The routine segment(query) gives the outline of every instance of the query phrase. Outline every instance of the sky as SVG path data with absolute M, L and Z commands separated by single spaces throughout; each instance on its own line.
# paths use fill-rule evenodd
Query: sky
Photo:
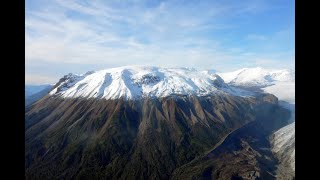
M 247 67 L 259 67 L 278 69 L 295 69 L 295 23 L 294 0 L 169 0 L 165 1 L 155 0 L 48 0 L 26 0 L 25 15 L 25 50 L 26 84 L 40 84 L 55 83 L 64 75 L 70 73 L 81 74 L 91 70 L 96 70 L 129 65 L 143 65 L 177 67 L 194 67 L 200 69 L 212 69 L 222 72 L 231 71 Z

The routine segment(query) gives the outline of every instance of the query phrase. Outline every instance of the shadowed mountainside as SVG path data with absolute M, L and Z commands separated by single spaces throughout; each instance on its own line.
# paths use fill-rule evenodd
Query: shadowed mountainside
M 277 129 L 283 125 L 282 123 L 286 123 L 285 119 L 289 119 L 290 113 L 285 113 L 286 109 L 273 109 L 274 112 L 270 115 L 268 120 L 262 116 L 258 117 L 256 121 L 251 122 L 236 130 L 227 137 L 226 138 L 221 145 L 208 151 L 203 155 L 184 165 L 176 169 L 172 179 L 220 179 L 224 180 L 233 179 L 277 179 L 277 167 L 279 163 L 277 159 L 273 154 L 271 150 L 271 146 L 268 137 L 274 128 Z M 276 122 L 283 122 L 280 124 L 276 123 L 272 129 L 265 125 Z
M 102 177 L 106 179 L 168 179 L 183 176 L 179 168 L 202 156 L 211 149 L 230 132 L 256 120 L 262 122 L 264 129 L 268 130 L 277 128 L 285 125 L 290 112 L 278 106 L 276 97 L 269 94 L 263 94 L 257 97 L 246 98 L 221 94 L 202 97 L 192 96 L 172 96 L 160 98 L 145 98 L 138 100 L 127 100 L 122 99 L 114 100 L 92 99 L 63 99 L 51 96 L 46 96 L 26 109 L 25 139 L 26 179 L 98 179 Z M 271 120 L 267 117 L 271 114 L 278 118 Z M 196 172 L 189 177 L 196 176 L 198 172 Z

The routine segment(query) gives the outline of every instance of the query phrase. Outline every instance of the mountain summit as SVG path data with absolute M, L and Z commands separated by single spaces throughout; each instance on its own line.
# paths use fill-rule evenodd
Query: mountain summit
M 126 66 L 122 67 L 102 70 L 95 72 L 91 71 L 81 75 L 68 74 L 59 81 L 50 93 L 50 95 L 60 96 L 64 98 L 74 98 L 78 97 L 91 98 L 112 99 L 116 99 L 123 97 L 126 99 L 133 99 L 141 97 L 164 97 L 175 94 L 182 95 L 193 95 L 202 96 L 217 93 L 226 93 L 243 96 L 248 95 L 248 92 L 234 88 L 228 87 L 228 85 L 224 83 L 223 79 L 212 71 L 199 71 L 193 68 L 169 68 L 145 66 Z

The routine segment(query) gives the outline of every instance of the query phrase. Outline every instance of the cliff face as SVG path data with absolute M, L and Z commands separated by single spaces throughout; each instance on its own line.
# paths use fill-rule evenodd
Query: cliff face
M 201 97 L 193 96 L 172 96 L 160 98 L 145 98 L 137 100 L 125 100 L 121 98 L 117 100 L 89 99 L 63 99 L 50 96 L 46 96 L 26 109 L 25 141 L 26 179 L 42 178 L 47 179 L 55 178 L 98 179 L 102 177 L 109 179 L 169 179 L 173 177 L 173 172 L 180 167 L 203 155 L 215 145 L 230 132 L 258 119 L 270 122 L 265 125 L 266 129 L 280 126 L 287 121 L 282 117 L 277 121 L 269 121 L 265 116 L 272 114 L 284 116 L 288 113 L 277 105 L 277 98 L 272 95 L 263 95 L 256 97 L 245 98 L 223 94 Z

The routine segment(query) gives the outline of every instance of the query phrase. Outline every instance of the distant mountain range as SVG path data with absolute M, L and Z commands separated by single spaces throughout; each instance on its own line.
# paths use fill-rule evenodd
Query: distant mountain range
M 285 69 L 281 70 L 272 70 L 259 67 L 255 68 L 245 68 L 231 72 L 218 73 L 214 70 L 208 70 L 200 71 L 193 68 L 169 68 L 146 66 L 126 66 L 122 67 L 109 69 L 98 71 L 90 71 L 81 75 L 76 75 L 71 73 L 65 76 L 55 85 L 25 85 L 25 97 L 29 97 L 44 90 L 51 90 L 50 94 L 60 95 L 63 97 L 77 97 L 115 99 L 122 97 L 129 99 L 148 96 L 153 97 L 164 97 L 171 94 L 192 95 L 204 95 L 211 94 L 220 90 L 230 93 L 246 93 L 238 89 L 227 87 L 227 85 L 231 85 L 239 87 L 266 87 L 266 92 L 277 94 L 278 86 L 275 91 L 270 86 L 281 84 L 290 86 L 293 85 L 293 93 L 295 76 L 294 71 Z M 217 90 L 217 85 L 221 89 Z M 295 97 L 291 93 L 290 96 Z
M 255 67 L 257 68 L 245 68 L 231 72 L 222 73 L 218 73 L 218 75 L 222 77 L 226 83 L 233 85 L 240 86 L 252 86 L 263 87 L 272 85 L 278 82 L 294 82 L 295 80 L 295 75 L 293 70 L 284 69 L 280 70 L 266 69 L 259 67 Z
M 283 175 L 287 167 L 287 162 L 292 163 L 292 147 L 294 150 L 294 133 L 291 125 L 289 129 L 283 128 L 289 124 L 294 108 L 294 94 L 289 97 L 292 101 L 288 102 L 285 96 L 276 97 L 281 88 L 294 85 L 294 72 L 287 70 L 268 70 L 261 68 L 247 68 L 227 73 L 217 73 L 213 71 L 204 71 L 191 68 L 170 68 L 146 66 L 126 66 L 98 71 L 90 71 L 82 75 L 69 74 L 61 78 L 55 85 L 39 88 L 32 96 L 39 94 L 35 100 L 26 106 L 25 121 L 25 137 L 26 179 L 33 179 L 155 179 L 234 179 L 238 178 L 249 179 L 275 179 L 281 177 L 294 178 L 294 169 L 290 166 L 293 173 Z M 281 131 L 288 135 L 289 142 L 282 146 Z M 274 92 L 275 96 L 266 92 Z
M 35 102 L 43 97 L 48 94 L 51 89 L 53 85 L 47 84 L 43 85 L 26 85 L 25 88 L 25 104 L 26 106 L 31 104 Z

